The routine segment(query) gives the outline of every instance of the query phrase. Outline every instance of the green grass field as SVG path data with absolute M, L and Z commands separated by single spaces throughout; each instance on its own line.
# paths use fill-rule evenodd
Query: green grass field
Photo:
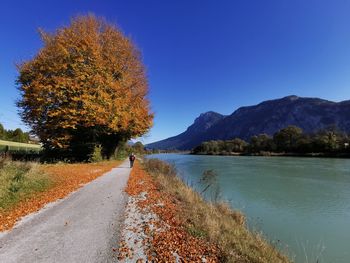
M 20 201 L 38 192 L 42 192 L 43 191 L 52 185 L 52 181 L 49 175 L 46 174 L 39 169 L 40 165 L 33 163 L 27 163 L 4 161 L 0 161 L 0 212 L 9 209 L 15 205 Z
M 0 140 L 0 152 L 5 150 L 7 145 L 9 148 L 8 147 L 9 152 L 15 152 L 19 151 L 30 152 L 37 152 L 41 151 L 42 148 L 41 145 L 35 144 L 22 143 L 9 141 Z

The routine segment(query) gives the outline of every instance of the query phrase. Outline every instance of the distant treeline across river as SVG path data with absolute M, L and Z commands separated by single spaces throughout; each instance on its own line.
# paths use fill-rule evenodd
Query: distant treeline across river
M 192 154 L 223 155 L 250 155 L 299 156 L 319 156 L 350 157 L 350 149 L 349 145 L 350 141 L 350 135 L 340 131 L 333 127 L 323 130 L 313 134 L 307 134 L 303 132 L 301 128 L 294 126 L 289 126 L 277 132 L 272 136 L 266 134 L 262 134 L 251 137 L 250 141 L 248 142 L 238 138 L 235 138 L 231 140 L 215 140 L 203 142 L 192 150 Z

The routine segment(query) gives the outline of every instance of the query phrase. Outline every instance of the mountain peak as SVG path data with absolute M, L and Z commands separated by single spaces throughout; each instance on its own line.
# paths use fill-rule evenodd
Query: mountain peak
M 200 116 L 196 118 L 194 122 L 187 130 L 190 131 L 204 131 L 211 127 L 213 125 L 218 121 L 224 118 L 225 116 L 216 112 L 212 111 L 208 111 L 199 115 Z
M 202 113 L 199 115 L 200 116 L 196 118 L 196 120 L 206 118 L 216 118 L 220 117 L 219 118 L 223 117 L 223 115 L 219 113 L 212 111 L 207 111 L 209 112 Z
M 291 101 L 294 101 L 299 99 L 301 97 L 294 95 L 290 95 L 285 97 L 282 99 L 287 99 Z

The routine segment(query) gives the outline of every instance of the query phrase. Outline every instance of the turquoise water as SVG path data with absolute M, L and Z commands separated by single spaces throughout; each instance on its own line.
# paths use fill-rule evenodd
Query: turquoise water
M 297 262 L 311 262 L 350 263 L 350 159 L 344 159 L 277 157 L 262 157 L 200 156 L 173 154 L 159 154 L 150 156 L 150 158 L 158 158 L 174 164 L 184 180 L 198 190 L 204 189 L 198 181 L 203 171 L 213 169 L 218 176 L 217 184 L 220 188 L 221 199 L 227 200 L 233 208 L 241 210 L 248 217 L 248 224 L 251 229 L 262 231 L 266 238 L 281 248 L 288 250 L 288 254 Z M 209 192 L 207 198 L 211 198 Z

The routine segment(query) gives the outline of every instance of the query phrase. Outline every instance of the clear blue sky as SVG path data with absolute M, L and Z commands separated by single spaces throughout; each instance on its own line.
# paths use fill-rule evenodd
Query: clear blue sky
M 90 0 L 30 1 L 2 0 L 0 4 L 0 120 L 7 128 L 24 127 L 16 113 L 15 101 L 19 95 L 15 86 L 16 73 L 15 63 L 32 57 L 42 47 L 37 32 L 39 27 L 49 31 L 69 23 L 69 19 L 73 16 L 90 12 L 104 17 L 110 22 L 118 24 L 126 34 L 132 38 L 143 54 L 144 62 L 147 67 L 150 86 L 150 99 L 155 116 L 155 125 L 143 142 L 147 143 L 175 135 L 185 130 L 200 113 L 212 110 L 224 114 L 229 114 L 239 107 L 245 105 L 252 105 L 267 99 L 271 99 L 293 94 L 301 96 L 319 97 L 335 101 L 350 100 L 350 1 L 277 0 L 273 1 L 250 0 L 232 1 L 176 0 L 172 1 L 158 0 L 94 1 Z

